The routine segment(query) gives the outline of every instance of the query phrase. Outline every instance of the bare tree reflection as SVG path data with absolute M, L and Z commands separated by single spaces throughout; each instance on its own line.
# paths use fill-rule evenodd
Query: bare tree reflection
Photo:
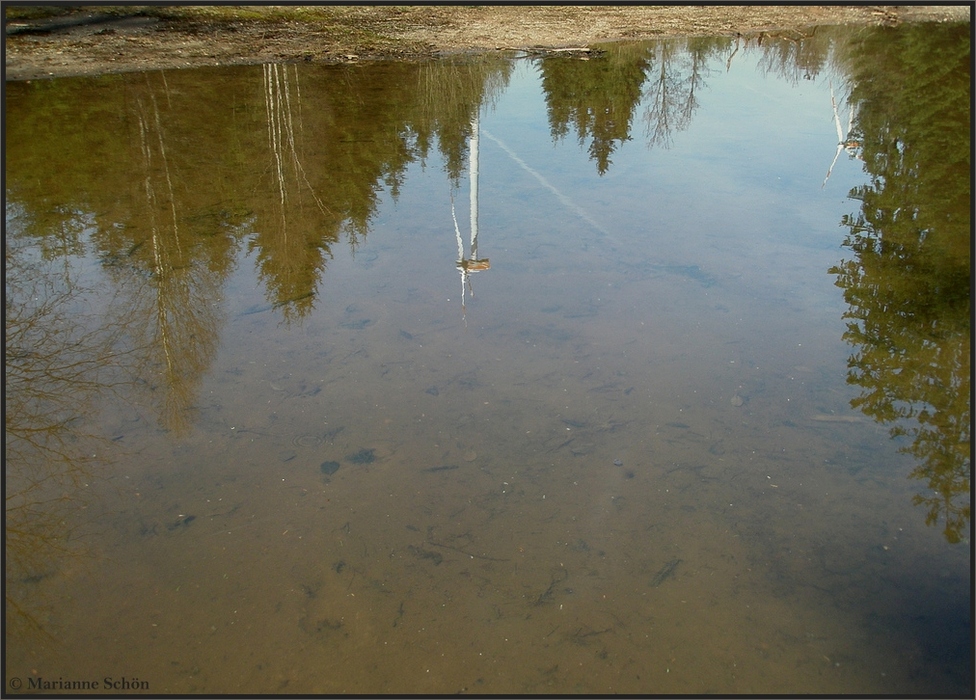
M 813 80 L 826 68 L 833 47 L 847 34 L 846 30 L 827 27 L 813 27 L 807 32 L 790 31 L 769 33 L 762 33 L 746 38 L 747 45 L 752 44 L 760 50 L 759 69 L 765 75 L 774 75 L 796 86 L 801 80 Z
M 97 517 L 92 501 L 94 483 L 111 463 L 115 445 L 95 429 L 92 422 L 106 396 L 118 394 L 128 382 L 128 367 L 134 359 L 126 339 L 132 308 L 101 304 L 96 291 L 64 256 L 38 256 L 34 242 L 17 234 L 23 230 L 23 214 L 8 202 L 5 259 L 5 566 L 8 634 L 44 633 L 43 617 L 48 606 L 37 593 L 37 584 L 59 572 L 66 559 L 90 555 L 88 537 Z
M 669 39 L 656 42 L 651 49 L 652 63 L 643 97 L 645 108 L 643 118 L 647 143 L 652 147 L 656 145 L 667 148 L 673 144 L 673 134 L 687 128 L 699 106 L 698 96 L 706 84 L 705 80 L 710 74 L 709 62 L 712 57 L 726 50 L 731 43 L 730 39 L 718 37 L 712 38 L 705 37 L 687 40 Z

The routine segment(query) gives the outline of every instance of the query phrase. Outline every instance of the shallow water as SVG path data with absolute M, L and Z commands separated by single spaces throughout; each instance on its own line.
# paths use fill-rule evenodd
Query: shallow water
M 7 684 L 13 690 L 131 690 L 158 693 L 953 693 L 971 688 L 968 27 L 931 26 L 892 30 L 823 29 L 811 37 L 611 45 L 602 57 L 455 59 L 432 64 L 294 65 L 179 71 L 7 85 Z M 934 132 L 905 117 L 931 62 L 950 66 L 928 98 L 943 120 Z

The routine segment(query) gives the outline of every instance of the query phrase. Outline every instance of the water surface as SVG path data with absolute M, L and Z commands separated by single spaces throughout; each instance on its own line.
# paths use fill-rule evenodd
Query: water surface
M 6 237 L 7 674 L 31 690 L 125 689 L 164 693 L 960 693 L 972 688 L 970 502 L 969 27 L 935 25 L 873 30 L 820 29 L 810 37 L 726 38 L 611 45 L 599 56 L 460 58 L 428 64 L 268 65 L 7 84 Z

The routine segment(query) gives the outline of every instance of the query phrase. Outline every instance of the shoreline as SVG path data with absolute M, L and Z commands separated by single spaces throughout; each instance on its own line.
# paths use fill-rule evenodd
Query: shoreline
M 970 21 L 970 6 L 664 6 L 560 6 L 518 5 L 456 6 L 261 6 L 205 7 L 179 6 L 130 6 L 114 10 L 102 5 L 35 17 L 6 14 L 5 21 L 5 80 L 11 81 L 184 68 L 294 62 L 345 63 L 367 60 L 426 60 L 455 54 L 518 50 L 549 51 L 619 40 L 640 40 L 680 36 L 777 34 L 799 39 L 825 25 L 895 26 L 908 22 Z

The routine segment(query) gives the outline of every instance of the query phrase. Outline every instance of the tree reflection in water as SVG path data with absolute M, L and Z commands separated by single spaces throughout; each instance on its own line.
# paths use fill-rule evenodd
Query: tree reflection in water
M 590 139 L 589 153 L 601 175 L 607 172 L 616 146 L 630 138 L 630 126 L 639 104 L 644 104 L 645 137 L 649 146 L 670 147 L 674 133 L 687 128 L 698 106 L 697 95 L 705 86 L 709 57 L 728 51 L 727 69 L 741 47 L 761 50 L 760 69 L 794 83 L 817 78 L 824 71 L 838 69 L 847 78 L 851 123 L 839 146 L 863 159 L 873 182 L 849 194 L 862 205 L 861 212 L 842 221 L 850 231 L 845 244 L 856 256 L 831 268 L 850 308 L 845 339 L 859 349 L 850 362 L 849 382 L 865 389 L 852 405 L 891 429 L 892 438 L 911 438 L 912 444 L 901 449 L 919 462 L 911 478 L 927 481 L 928 490 L 913 499 L 927 508 L 926 522 L 943 521 L 946 540 L 958 543 L 970 520 L 970 345 L 969 188 L 970 184 L 968 94 L 970 84 L 968 26 L 943 26 L 941 40 L 932 41 L 929 28 L 916 25 L 864 33 L 822 26 L 805 36 L 759 34 L 751 37 L 665 40 L 634 45 L 610 46 L 599 61 L 582 61 L 564 57 L 546 59 L 541 67 L 553 138 L 563 138 L 573 126 L 581 144 Z
M 431 215 L 437 204 L 433 196 L 405 220 L 403 233 L 421 232 L 426 240 L 442 240 L 449 247 L 448 191 L 454 195 L 477 158 L 472 155 L 479 128 L 491 145 L 480 156 L 493 167 L 507 154 L 567 210 L 589 224 L 579 236 L 609 235 L 582 205 L 546 179 L 555 176 L 530 155 L 507 147 L 508 135 L 499 130 L 497 137 L 485 131 L 478 115 L 487 120 L 485 106 L 504 90 L 514 63 L 497 55 L 484 60 L 464 56 L 428 64 L 402 63 L 347 66 L 295 65 L 159 73 L 9 85 L 7 111 L 6 309 L 7 591 L 8 620 L 39 631 L 53 624 L 43 607 L 43 591 L 69 589 L 68 559 L 88 553 L 83 545 L 101 508 L 121 507 L 130 526 L 136 521 L 135 510 L 118 498 L 94 498 L 93 488 L 114 488 L 126 474 L 120 467 L 123 444 L 115 427 L 127 423 L 117 415 L 133 405 L 144 406 L 159 426 L 145 423 L 146 432 L 176 433 L 180 428 L 197 425 L 194 407 L 201 405 L 207 381 L 218 374 L 226 336 L 247 344 L 250 322 L 246 314 L 270 311 L 286 324 L 310 319 L 326 328 L 336 317 L 316 294 L 325 279 L 336 293 L 345 280 L 328 267 L 337 243 L 344 240 L 354 252 L 374 228 L 376 214 L 398 196 L 413 164 L 421 164 L 437 147 L 444 163 L 443 201 L 442 220 Z M 597 57 L 585 60 L 556 56 L 543 58 L 530 67 L 539 69 L 552 139 L 575 135 L 601 175 L 614 168 L 613 157 L 631 137 L 636 124 L 642 123 L 647 147 L 670 148 L 677 132 L 690 127 L 709 84 L 748 52 L 762 52 L 758 70 L 777 74 L 792 83 L 815 78 L 827 71 L 857 117 L 843 141 L 858 142 L 869 182 L 850 194 L 860 210 L 844 219 L 850 258 L 834 265 L 829 278 L 823 271 L 843 254 L 830 249 L 821 262 L 803 272 L 829 291 L 832 279 L 843 289 L 847 305 L 847 341 L 855 348 L 847 369 L 843 363 L 844 349 L 835 336 L 827 344 L 842 351 L 827 383 L 833 390 L 847 371 L 849 382 L 862 390 L 853 406 L 888 427 L 892 435 L 918 463 L 912 476 L 928 485 L 914 500 L 926 508 L 928 521 L 942 523 L 947 540 L 959 542 L 969 521 L 970 367 L 969 171 L 968 28 L 946 27 L 935 40 L 915 37 L 913 28 L 856 33 L 821 28 L 811 37 L 752 37 L 676 40 L 609 46 Z M 844 606 L 863 606 L 863 598 L 839 592 L 858 588 L 851 583 L 883 578 L 896 569 L 880 569 L 897 564 L 867 561 L 859 554 L 851 554 L 851 567 L 842 562 L 851 549 L 809 545 L 811 536 L 821 537 L 827 530 L 796 537 L 797 510 L 790 505 L 783 518 L 774 519 L 763 491 L 763 501 L 756 500 L 756 520 L 712 507 L 718 500 L 703 509 L 704 500 L 668 501 L 660 518 L 674 520 L 655 533 L 634 527 L 634 551 L 641 552 L 662 531 L 707 543 L 712 522 L 728 534 L 729 517 L 742 524 L 734 543 L 739 555 L 753 557 L 765 567 L 772 560 L 776 588 L 794 596 L 811 572 L 821 568 L 830 586 L 812 594 L 811 616 L 821 617 L 823 600 L 837 601 L 846 621 L 850 616 Z M 475 423 L 473 416 L 503 417 L 501 430 L 484 440 L 500 453 L 496 463 L 520 463 L 530 441 L 498 446 L 509 425 L 521 435 L 527 421 L 547 429 L 548 417 L 535 422 L 530 409 L 517 406 L 467 413 L 457 435 Z M 545 306 L 534 317 L 530 305 L 513 304 L 527 320 L 500 330 L 527 330 L 526 337 L 568 347 L 578 315 L 565 314 L 566 325 L 547 327 L 543 314 L 558 313 L 559 305 Z M 245 497 L 276 503 L 268 492 L 253 487 L 264 474 L 293 468 L 293 450 L 279 449 L 277 465 L 272 447 L 281 432 L 253 454 L 272 458 L 239 483 Z M 411 379 L 391 390 L 390 378 L 371 386 L 391 397 L 412 421 L 418 412 L 414 394 L 427 403 L 439 394 L 442 406 L 453 400 L 434 384 L 410 394 Z M 235 360 L 225 368 L 232 377 L 224 387 L 243 405 L 254 402 L 250 390 L 269 375 L 255 370 L 249 380 L 239 382 Z M 689 478 L 689 493 L 701 490 L 703 500 L 721 493 L 719 476 L 706 481 L 691 475 L 705 466 L 668 470 L 666 479 Z M 240 276 L 266 303 L 241 312 L 241 298 L 223 301 L 228 289 L 241 290 L 243 283 L 232 279 L 237 265 L 254 265 Z M 495 483 L 475 511 L 491 520 L 509 506 L 498 505 L 501 494 L 515 502 L 525 493 L 505 490 L 498 494 Z M 319 420 L 319 414 L 305 407 L 326 405 L 322 396 L 314 402 L 290 404 L 297 432 Z M 362 559 L 390 578 L 403 572 L 401 559 L 373 556 L 364 545 Z M 594 518 L 593 532 L 631 506 L 613 494 Z M 526 600 L 524 583 L 500 577 L 500 606 Z M 488 266 L 472 242 L 471 256 L 464 253 L 462 240 L 458 257 L 463 284 L 468 273 Z M 276 545 L 256 553 L 250 533 L 238 540 L 247 556 L 262 557 L 272 549 L 286 558 L 301 550 Z M 257 361 L 267 360 L 270 342 L 265 335 L 254 346 L 229 353 Z M 806 545 L 813 556 L 822 549 L 838 560 L 836 573 L 814 557 L 780 558 L 784 552 L 800 552 Z M 450 368 L 455 363 L 443 344 L 405 361 L 417 365 L 437 356 Z M 535 390 L 534 367 L 524 371 L 498 370 L 499 385 L 509 385 L 513 375 Z M 518 542 L 526 523 L 513 521 L 497 530 L 499 543 Z M 464 372 L 441 382 L 467 392 L 477 386 L 467 365 Z M 698 463 L 735 461 L 719 440 Z M 359 393 L 344 363 L 335 364 L 336 372 L 347 375 L 337 402 Z M 573 419 L 558 424 L 553 439 L 566 446 L 564 430 L 582 431 L 588 423 Z M 393 344 L 362 366 L 367 373 L 402 351 Z M 543 577 L 532 598 L 552 587 L 544 556 L 533 557 Z M 194 469 L 184 466 L 161 495 L 183 495 L 182 477 Z M 404 584 L 403 590 L 420 602 L 432 589 L 426 578 L 421 585 Z M 286 574 L 267 588 L 290 588 L 280 595 L 296 594 L 298 579 Z M 396 524 L 378 526 L 362 542 L 385 541 Z M 609 572 L 607 580 L 622 581 L 621 570 L 644 577 L 643 563 Z M 318 567 L 319 549 L 310 557 L 303 551 L 300 567 L 311 575 Z M 698 265 L 674 265 L 671 270 L 702 282 Z M 741 643 L 738 617 L 728 617 L 729 645 Z M 185 632 L 174 625 L 167 650 L 185 647 Z M 573 469 L 595 446 L 595 440 L 565 461 Z M 820 197 L 821 164 L 816 162 L 810 197 Z M 412 463 L 412 429 L 405 429 L 403 459 Z M 304 609 L 315 596 L 303 587 L 293 610 Z M 505 267 L 498 263 L 486 282 L 498 289 Z M 564 370 L 543 359 L 537 367 L 547 369 L 545 376 L 559 377 Z M 592 434 L 616 431 L 615 424 L 592 422 Z M 346 656 L 328 641 L 336 664 L 361 657 Z M 598 555 L 579 539 L 580 561 Z M 688 591 L 706 579 L 691 577 L 693 565 L 688 557 Z M 612 401 L 598 398 L 590 404 L 595 415 Z M 472 239 L 477 233 L 477 197 L 472 203 Z M 736 393 L 726 411 L 743 408 L 743 397 Z M 784 421 L 780 427 L 790 441 L 797 427 Z M 643 309 L 660 301 L 644 296 L 634 308 Z M 310 532 L 321 525 L 318 511 L 308 519 Z M 142 548 L 138 533 L 129 533 L 128 546 Z M 650 642 L 630 653 L 659 653 Z M 431 417 L 455 411 L 425 403 L 431 407 Z M 144 658 L 158 658 L 162 666 L 171 662 L 153 649 Z M 834 225 L 834 213 L 816 222 L 821 228 Z M 781 665 L 783 678 L 790 677 L 799 665 Z M 525 242 L 523 233 L 509 233 L 509 244 Z M 683 523 L 695 521 L 704 530 L 685 532 Z M 493 479 L 489 470 L 477 470 L 472 479 Z M 219 520 L 237 509 L 207 511 Z M 728 562 L 726 570 L 738 577 L 742 565 Z M 592 478 L 605 483 L 607 473 L 630 477 L 612 469 Z M 702 346 L 719 336 L 705 334 L 695 337 Z M 423 531 L 408 520 L 408 539 Z M 239 649 L 239 640 L 228 637 L 228 646 L 213 649 Z M 758 450 L 768 443 L 764 431 L 754 442 Z M 824 103 L 824 121 L 831 133 L 829 104 Z M 271 422 L 279 417 L 261 408 L 260 417 Z M 199 421 L 207 439 L 219 433 Z M 664 427 L 685 431 L 690 424 L 675 422 Z M 565 508 L 573 524 L 581 507 Z M 810 645 L 798 637 L 797 648 L 807 655 Z M 852 535 L 850 547 L 860 547 L 867 540 Z M 201 576 L 211 560 L 202 558 L 196 573 Z M 738 480 L 734 493 L 747 493 L 744 480 Z M 236 593 L 216 600 L 237 605 Z M 118 640 L 110 621 L 100 628 Z M 214 599 L 200 597 L 196 605 L 213 606 Z M 766 620 L 789 608 L 773 606 Z M 347 564 L 341 559 L 329 575 L 338 574 Z M 621 384 L 624 398 L 638 385 Z M 825 166 L 836 145 L 827 141 Z M 444 462 L 433 470 L 462 470 Z M 499 171 L 485 167 L 485 183 Z M 363 671 L 364 682 L 373 682 L 373 670 Z M 378 414 L 372 407 L 364 413 L 369 422 Z M 315 605 L 332 604 L 323 592 Z M 806 463 L 803 453 L 796 458 L 799 472 Z M 319 507 L 305 505 L 299 519 Z M 699 638 L 689 638 L 688 648 L 701 646 Z M 352 605 L 347 583 L 341 597 Z M 608 334 L 605 347 L 621 344 Z M 406 234 L 395 245 L 413 245 Z M 597 241 L 584 238 L 583 242 L 598 251 Z M 411 333 L 401 329 L 397 338 L 412 339 Z M 188 465 L 199 465 L 204 457 L 195 455 Z M 559 350 L 550 359 L 556 364 L 564 357 Z M 644 401 L 640 391 L 625 401 Z M 165 434 L 159 442 L 175 444 L 173 437 Z M 396 675 L 413 662 L 408 655 Z M 764 624 L 755 628 L 765 633 L 775 629 Z M 100 412 L 111 413 L 114 421 L 99 418 Z M 830 320 L 830 328 L 838 327 L 837 312 Z M 538 473 L 550 480 L 549 465 Z M 196 552 L 217 550 L 206 543 Z M 87 626 L 78 637 L 88 643 Z M 461 238 L 460 226 L 453 226 L 456 240 Z M 711 633 L 714 619 L 701 628 Z M 457 630 L 453 620 L 442 629 Z M 439 310 L 429 314 L 440 324 Z M 511 216 L 518 217 L 527 209 L 516 209 Z M 315 440 L 324 441 L 320 425 Z M 394 478 L 410 479 L 404 470 Z M 330 331 L 314 329 L 320 338 Z M 725 425 L 721 413 L 714 425 Z M 891 602 L 887 588 L 882 603 Z M 931 559 L 905 558 L 909 563 Z M 468 504 L 473 492 L 462 494 Z M 400 514 L 414 513 L 405 505 Z M 843 507 L 858 510 L 858 502 Z M 351 493 L 359 482 L 349 481 Z M 751 595 L 743 583 L 742 596 Z M 300 445 L 297 437 L 286 445 Z
M 30 635 L 37 642 L 49 636 L 42 621 L 50 609 L 41 588 L 65 569 L 66 560 L 90 556 L 89 543 L 99 518 L 94 487 L 112 467 L 116 449 L 111 437 L 100 433 L 91 419 L 105 400 L 123 390 L 135 356 L 127 339 L 128 327 L 136 315 L 129 305 L 106 305 L 88 277 L 75 265 L 65 264 L 66 256 L 84 249 L 91 222 L 83 215 L 66 216 L 62 227 L 51 236 L 61 242 L 64 256 L 36 256 L 35 242 L 23 235 L 27 212 L 8 205 L 5 259 L 5 599 L 10 636 Z
M 871 183 L 851 191 L 850 198 L 860 203 L 860 211 L 842 220 L 849 231 L 844 244 L 855 256 L 830 269 L 850 306 L 845 339 L 856 349 L 849 361 L 848 382 L 863 389 L 851 405 L 889 428 L 891 436 L 912 441 L 899 449 L 918 460 L 911 477 L 927 483 L 927 490 L 912 499 L 927 509 L 926 523 L 941 522 L 946 540 L 959 543 L 970 523 L 971 375 L 970 320 L 971 276 L 969 252 L 971 172 L 969 138 L 970 47 L 967 27 L 930 27 L 944 35 L 936 40 L 913 26 L 868 33 L 851 42 L 844 58 L 849 67 L 854 123 Z
M 344 236 L 353 250 L 368 233 L 384 188 L 395 200 L 408 167 L 439 148 L 453 189 L 464 176 L 475 118 L 506 86 L 513 62 L 495 55 L 483 61 L 465 57 L 429 64 L 252 67 L 212 74 L 192 71 L 8 86 L 7 123 L 7 358 L 6 405 L 8 581 L 21 587 L 56 567 L 41 561 L 71 539 L 61 524 L 94 467 L 110 461 L 78 419 L 127 380 L 166 428 L 184 426 L 212 363 L 224 320 L 220 296 L 244 246 L 250 246 L 267 301 L 288 321 L 308 317 L 334 245 Z M 552 138 L 576 135 L 602 175 L 641 117 L 647 146 L 665 147 L 693 120 L 712 65 L 729 67 L 743 46 L 764 52 L 760 68 L 795 81 L 814 78 L 830 68 L 843 75 L 856 119 L 848 139 L 858 140 L 871 183 L 851 193 L 861 210 L 844 219 L 851 258 L 831 268 L 849 306 L 846 338 L 854 348 L 847 379 L 863 390 L 853 405 L 889 428 L 918 463 L 912 476 L 928 485 L 915 499 L 952 542 L 960 541 L 970 519 L 970 489 L 969 28 L 944 26 L 941 39 L 922 38 L 915 27 L 853 33 L 822 28 L 813 36 L 692 39 L 610 46 L 592 61 L 550 56 L 538 63 Z M 85 293 L 74 278 L 57 276 L 58 262 L 94 255 L 111 292 L 91 307 L 110 311 L 83 315 Z

